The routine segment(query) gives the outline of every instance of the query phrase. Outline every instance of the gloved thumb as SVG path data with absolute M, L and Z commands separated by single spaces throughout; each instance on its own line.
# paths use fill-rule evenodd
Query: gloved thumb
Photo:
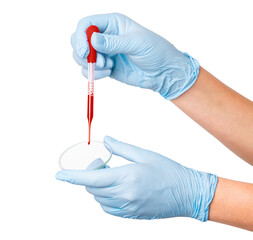
M 125 35 L 113 35 L 98 33 L 93 33 L 91 40 L 92 45 L 98 52 L 110 54 L 133 54 L 136 50 L 134 39 L 129 36 Z
M 107 136 L 104 138 L 104 142 L 109 145 L 111 149 L 113 154 L 124 158 L 127 160 L 138 163 L 142 163 L 146 162 L 146 159 L 149 159 L 150 155 L 155 153 L 150 151 L 142 149 L 133 145 L 128 144 L 123 142 L 121 142 L 111 137 Z M 158 156 L 154 156 L 154 158 L 156 157 Z

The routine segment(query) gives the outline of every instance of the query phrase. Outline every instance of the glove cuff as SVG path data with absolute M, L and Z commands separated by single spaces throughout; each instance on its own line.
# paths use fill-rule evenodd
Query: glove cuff
M 181 59 L 177 59 L 177 64 L 181 67 L 178 67 L 175 71 L 166 74 L 163 86 L 159 92 L 166 100 L 172 100 L 178 97 L 191 88 L 198 78 L 200 65 L 198 61 L 186 53 L 180 53 L 182 54 L 180 58 Z
M 190 61 L 191 72 L 190 70 L 187 76 L 188 77 L 188 81 L 185 81 L 185 83 L 178 95 L 179 96 L 181 95 L 193 86 L 197 79 L 198 78 L 200 65 L 198 61 L 192 57 L 187 53 L 183 53 Z
M 216 188 L 217 187 L 218 177 L 215 175 L 207 173 L 203 173 L 201 174 L 202 182 L 201 186 L 202 185 L 199 190 L 200 194 L 196 202 L 196 205 L 195 212 L 192 217 L 201 221 L 204 222 L 208 220 L 209 212 L 209 206 L 213 199 Z

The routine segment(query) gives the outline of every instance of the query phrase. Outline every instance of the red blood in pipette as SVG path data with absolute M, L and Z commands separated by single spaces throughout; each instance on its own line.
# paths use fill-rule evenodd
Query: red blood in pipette
M 90 136 L 91 128 L 91 124 L 93 117 L 94 100 L 94 96 L 92 95 L 88 95 L 87 104 L 88 102 L 87 107 L 87 115 L 88 123 L 89 133 L 88 140 L 88 144 L 90 144 Z
M 88 63 L 95 63 L 96 61 L 97 56 L 96 51 L 93 47 L 91 43 L 91 37 L 94 32 L 99 32 L 98 26 L 92 25 L 87 28 L 86 33 L 89 46 L 90 52 L 87 58 Z M 93 118 L 94 97 L 94 96 L 92 91 L 91 94 L 88 94 L 87 114 L 88 122 L 89 133 L 88 138 L 88 144 L 90 144 L 90 143 L 91 123 Z

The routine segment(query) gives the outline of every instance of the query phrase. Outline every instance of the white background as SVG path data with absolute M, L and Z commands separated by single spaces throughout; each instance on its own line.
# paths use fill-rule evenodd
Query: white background
M 0 121 L 0 159 L 1 163 L 0 174 L 1 194 L 0 201 L 0 239 L 147 239 L 221 239 L 224 235 L 225 239 L 252 239 L 252 233 L 247 231 L 211 222 L 202 223 L 192 219 L 180 218 L 149 221 L 141 221 L 118 218 L 104 213 L 97 202 L 86 192 L 84 187 L 76 186 L 54 180 L 55 173 L 59 170 L 58 157 L 64 149 L 75 143 L 86 139 L 87 135 L 86 102 L 87 82 L 81 74 L 80 68 L 72 58 L 72 50 L 70 44 L 70 35 L 74 32 L 79 19 L 88 15 L 103 13 L 120 12 L 166 38 L 182 51 L 186 51 L 198 60 L 202 66 L 235 90 L 252 100 L 253 79 L 252 74 L 253 39 L 252 32 L 253 19 L 251 1 L 161 1 L 131 1 L 107 0 L 81 1 L 46 0 L 42 1 L 14 0 L 0 2 Z M 125 85 L 108 78 L 95 83 L 95 114 L 92 127 L 93 139 L 102 140 L 105 134 L 123 141 L 158 152 L 187 166 L 228 178 L 253 183 L 253 168 L 241 160 L 209 134 L 185 115 L 170 102 L 163 99 L 159 94 Z M 114 166 L 120 163 L 117 158 L 112 158 L 110 165 Z

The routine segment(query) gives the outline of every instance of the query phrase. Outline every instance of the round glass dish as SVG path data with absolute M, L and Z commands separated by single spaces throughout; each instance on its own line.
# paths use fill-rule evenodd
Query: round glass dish
M 101 168 L 107 164 L 111 158 L 112 154 L 112 151 L 110 147 L 106 143 L 97 141 L 93 141 L 88 145 L 88 141 L 84 141 L 76 144 L 68 148 L 63 152 L 59 158 L 59 165 L 62 170 L 93 170 Z

